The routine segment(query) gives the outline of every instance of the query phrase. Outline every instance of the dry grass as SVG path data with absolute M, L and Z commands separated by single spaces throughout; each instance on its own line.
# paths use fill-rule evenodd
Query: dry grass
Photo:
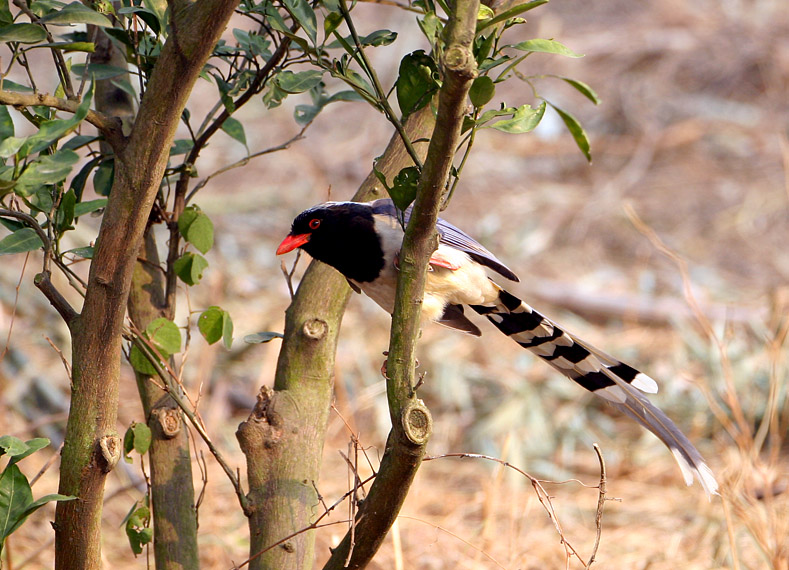
M 604 102 L 598 109 L 546 79 L 539 91 L 574 112 L 584 123 L 593 141 L 594 166 L 589 167 L 552 116 L 533 136 L 482 135 L 447 217 L 478 237 L 523 278 L 513 290 L 587 340 L 648 370 L 662 385 L 656 400 L 699 446 L 722 482 L 722 497 L 708 504 L 699 487 L 685 488 L 671 455 L 658 443 L 487 327 L 479 341 L 433 326 L 425 330 L 419 361 L 428 374 L 421 392 L 433 412 L 436 426 L 429 453 L 476 452 L 500 457 L 541 478 L 584 480 L 548 486 L 565 538 L 587 559 L 594 543 L 599 469 L 591 443 L 600 442 L 608 467 L 608 501 L 595 569 L 781 569 L 789 565 L 789 460 L 785 438 L 789 423 L 786 375 L 789 159 L 787 91 L 789 76 L 789 5 L 782 1 L 724 2 L 596 3 L 556 0 L 533 15 L 528 34 L 556 38 L 588 56 L 581 60 L 534 59 L 535 70 L 566 74 L 594 85 Z M 237 334 L 280 329 L 289 296 L 273 251 L 295 213 L 324 198 L 331 184 L 334 197 L 348 197 L 388 139 L 389 129 L 377 114 L 346 105 L 329 109 L 291 151 L 273 155 L 210 182 L 198 200 L 220 229 L 205 283 L 190 293 L 194 309 L 218 302 L 233 315 Z M 424 464 L 396 528 L 370 568 L 418 569 L 575 568 L 527 479 L 488 461 L 446 458 Z M 61 362 L 45 336 L 68 354 L 67 335 L 53 312 L 29 284 L 38 261 L 31 259 L 15 305 L 15 289 L 23 266 L 17 257 L 0 268 L 3 331 L 13 322 L 10 351 L 2 363 L 2 396 L 8 411 L 0 421 L 0 433 L 59 438 L 67 383 Z M 367 300 L 355 297 L 344 320 L 336 373 L 338 413 L 331 417 L 320 491 L 329 503 L 348 490 L 347 466 L 337 450 L 347 451 L 351 427 L 374 462 L 382 449 L 388 419 L 379 367 L 388 337 L 388 318 Z M 278 345 L 236 346 L 230 354 L 197 341 L 190 348 L 186 383 L 195 394 L 202 389 L 201 412 L 214 439 L 233 465 L 244 465 L 233 435 L 259 385 L 272 382 Z M 247 557 L 247 524 L 219 467 L 208 458 L 208 485 L 199 518 L 204 568 L 229 568 Z M 108 482 L 104 554 L 108 568 L 143 568 L 147 561 L 131 557 L 120 522 L 140 493 L 137 465 L 116 470 Z M 14 569 L 52 567 L 51 506 L 38 512 L 8 543 Z M 260 125 L 246 130 L 251 150 L 280 144 L 298 131 L 286 112 L 270 113 L 246 107 L 239 118 Z M 228 140 L 215 144 L 199 168 L 203 176 L 242 156 L 242 149 Z M 119 430 L 141 417 L 133 379 L 126 371 Z M 318 532 L 319 562 L 345 530 L 340 523 Z M 55 467 L 35 484 L 37 497 L 57 489 Z M 509 104 L 526 102 L 527 89 L 513 84 L 504 95 Z M 27 458 L 21 466 L 32 476 L 50 457 Z M 388 27 L 408 26 L 412 16 L 391 11 Z M 393 76 L 397 56 L 380 64 Z M 340 510 L 328 520 L 341 522 L 348 514 Z M 399 50 L 413 49 L 404 35 Z

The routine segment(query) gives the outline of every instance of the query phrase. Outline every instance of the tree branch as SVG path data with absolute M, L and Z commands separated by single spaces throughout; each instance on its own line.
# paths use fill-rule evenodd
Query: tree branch
M 431 431 L 432 421 L 428 410 L 416 396 L 414 388 L 416 342 L 421 320 L 421 309 L 429 259 L 437 245 L 436 223 L 456 149 L 458 145 L 468 91 L 476 74 L 476 63 L 471 50 L 480 0 L 458 0 L 446 28 L 447 47 L 443 60 L 444 83 L 439 93 L 438 111 L 412 214 L 406 232 L 400 256 L 400 267 L 387 364 L 387 389 L 392 427 L 379 473 L 356 518 L 355 544 L 349 560 L 350 533 L 346 535 L 324 568 L 334 570 L 342 568 L 364 568 L 375 554 L 397 516 L 421 461 Z
M 152 206 L 164 175 L 172 142 L 182 113 L 194 84 L 238 4 L 238 0 L 201 0 L 188 5 L 171 5 L 171 35 L 163 47 L 153 70 L 132 131 L 123 148 L 116 149 L 115 176 L 97 239 L 82 312 L 72 328 L 73 364 L 72 399 L 61 466 L 60 493 L 78 496 L 78 501 L 60 502 L 56 508 L 56 569 L 63 570 L 101 567 L 101 513 L 104 485 L 108 471 L 97 455 L 97 444 L 116 432 L 122 332 L 132 275 Z
M 0 104 L 18 107 L 44 106 L 72 113 L 76 113 L 80 103 L 79 101 L 68 100 L 41 93 L 19 93 L 0 90 Z M 94 126 L 104 135 L 107 140 L 116 150 L 126 141 L 122 131 L 122 123 L 120 118 L 108 116 L 97 111 L 89 110 L 85 120 Z

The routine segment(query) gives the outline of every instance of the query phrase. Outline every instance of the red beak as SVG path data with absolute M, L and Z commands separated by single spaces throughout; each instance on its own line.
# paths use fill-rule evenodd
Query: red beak
M 291 234 L 285 237 L 277 249 L 275 254 L 279 255 L 287 253 L 305 244 L 310 240 L 311 234 L 308 233 L 304 234 L 299 234 L 295 235 Z

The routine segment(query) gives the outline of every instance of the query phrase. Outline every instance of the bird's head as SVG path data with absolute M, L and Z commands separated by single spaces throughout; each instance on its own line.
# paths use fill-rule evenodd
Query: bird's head
M 283 240 L 276 251 L 277 255 L 284 254 L 299 248 L 310 254 L 314 258 L 333 266 L 348 278 L 360 281 L 371 281 L 379 275 L 384 263 L 384 259 L 379 236 L 376 231 L 372 208 L 367 204 L 351 202 L 327 202 L 304 211 L 294 219 L 290 232 Z

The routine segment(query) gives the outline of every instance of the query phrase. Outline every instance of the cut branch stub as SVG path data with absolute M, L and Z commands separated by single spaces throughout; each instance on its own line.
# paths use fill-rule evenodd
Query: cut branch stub
M 106 473 L 112 471 L 120 459 L 122 446 L 121 439 L 116 435 L 112 436 L 109 435 L 102 437 L 99 443 L 100 451 L 100 456 L 102 460 L 102 470 Z
M 420 398 L 408 402 L 403 408 L 401 412 L 401 423 L 404 434 L 410 443 L 416 446 L 422 446 L 426 444 L 432 432 L 432 417 L 428 409 Z
M 163 437 L 170 439 L 174 438 L 180 433 L 182 424 L 182 417 L 179 409 L 167 407 L 161 407 L 152 410 L 151 414 L 159 426 Z
M 448 48 L 443 57 L 443 63 L 446 70 L 466 79 L 473 79 L 477 77 L 477 66 L 472 52 L 464 46 L 454 45 Z
M 317 318 L 313 318 L 306 321 L 303 326 L 302 330 L 304 334 L 308 339 L 316 341 L 323 339 L 326 335 L 329 327 L 326 321 Z

